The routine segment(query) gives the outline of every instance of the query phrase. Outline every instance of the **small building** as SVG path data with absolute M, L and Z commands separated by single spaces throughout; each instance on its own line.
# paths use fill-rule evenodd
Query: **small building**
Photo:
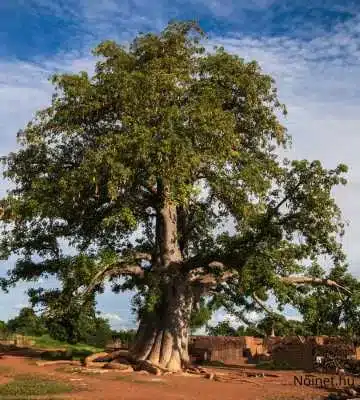
M 244 336 L 239 337 L 219 336 L 191 336 L 189 344 L 189 353 L 192 360 L 196 362 L 205 361 L 219 361 L 228 364 L 236 364 L 240 365 L 248 362 L 260 355 L 264 354 L 265 351 L 263 339 L 259 338 Z

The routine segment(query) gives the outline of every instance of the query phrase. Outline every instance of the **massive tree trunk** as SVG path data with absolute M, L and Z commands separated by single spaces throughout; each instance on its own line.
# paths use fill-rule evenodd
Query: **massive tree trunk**
M 177 212 L 176 205 L 172 203 L 165 188 L 161 188 L 163 192 L 162 204 L 157 213 L 157 227 L 158 265 L 153 266 L 154 274 L 158 271 L 156 278 L 157 291 L 160 295 L 152 312 L 145 312 L 142 316 L 131 354 L 135 360 L 146 360 L 157 366 L 173 371 L 179 371 L 189 361 L 188 350 L 188 342 L 189 322 L 193 304 L 193 291 L 186 274 L 182 269 L 183 261 L 177 237 Z
M 136 361 L 147 360 L 153 364 L 171 371 L 179 371 L 189 362 L 188 349 L 188 341 L 189 323 L 193 302 L 193 296 L 192 289 L 185 280 L 178 277 L 164 287 L 161 298 L 157 304 L 154 311 L 145 313 L 140 322 L 134 345 L 131 350 L 131 355 Z

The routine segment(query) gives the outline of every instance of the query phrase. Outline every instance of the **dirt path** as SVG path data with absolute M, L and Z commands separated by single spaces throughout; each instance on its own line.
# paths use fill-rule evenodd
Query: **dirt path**
M 0 376 L 1 374 L 1 368 L 8 367 L 11 375 L 18 374 L 34 374 L 51 377 L 57 380 L 71 383 L 80 388 L 78 392 L 61 396 L 61 398 L 70 398 L 76 400 L 84 399 L 105 400 L 148 400 L 152 399 L 171 400 L 272 400 L 319 399 L 326 391 L 314 388 L 294 386 L 294 372 L 275 372 L 281 377 L 277 378 L 249 378 L 255 383 L 226 383 L 210 381 L 203 378 L 174 376 L 156 377 L 148 375 L 140 375 L 136 373 L 126 375 L 115 371 L 110 371 L 100 375 L 90 376 L 79 373 L 70 373 L 59 370 L 59 366 L 38 367 L 32 359 L 10 356 L 0 359 Z M 5 381 L 0 377 L 0 384 Z

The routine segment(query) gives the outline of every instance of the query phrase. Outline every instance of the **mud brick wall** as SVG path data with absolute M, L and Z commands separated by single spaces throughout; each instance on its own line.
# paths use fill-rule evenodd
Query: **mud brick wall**
M 227 348 L 232 346 L 241 347 L 243 348 L 245 344 L 245 340 L 244 337 L 239 337 L 217 336 L 191 336 L 189 341 L 190 345 L 194 348 L 214 350 L 219 349 Z
M 225 363 L 232 364 L 236 364 L 244 361 L 243 354 L 243 348 L 242 343 L 238 342 L 226 342 L 224 343 L 220 343 L 215 347 L 211 350 L 210 357 L 210 361 L 221 361 Z
M 216 350 L 212 352 L 211 353 L 210 360 L 213 361 L 220 361 L 224 363 L 225 364 L 244 364 L 247 360 L 244 356 L 243 358 L 243 353 L 241 349 L 232 348 L 234 349 L 230 349 Z
M 263 339 L 247 336 L 236 337 L 218 336 L 191 336 L 189 347 L 190 354 L 198 352 L 197 350 L 207 351 L 212 361 L 222 361 L 228 363 L 243 363 L 245 359 L 243 356 L 245 349 L 249 349 L 252 357 L 253 357 L 267 353 L 267 345 L 265 344 Z
M 202 353 L 203 357 L 207 352 L 207 356 L 210 361 L 221 361 L 228 364 L 238 364 L 244 362 L 243 352 L 245 347 L 245 341 L 244 337 L 208 336 L 192 336 L 190 338 L 189 349 L 190 355 L 199 358 Z
M 304 370 L 313 370 L 313 346 L 311 343 L 297 344 L 293 344 L 281 345 L 273 350 L 272 356 L 274 361 L 281 363 L 286 363 L 290 366 L 297 369 Z

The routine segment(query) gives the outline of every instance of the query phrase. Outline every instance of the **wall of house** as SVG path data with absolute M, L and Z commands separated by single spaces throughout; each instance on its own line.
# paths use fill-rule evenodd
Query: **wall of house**
M 313 344 L 309 343 L 294 343 L 292 344 L 280 345 L 273 349 L 272 355 L 272 359 L 277 363 L 285 363 L 294 368 L 301 370 L 313 370 Z
M 243 355 L 243 348 L 239 346 L 232 344 L 226 344 L 214 349 L 210 352 L 210 361 L 220 361 L 226 364 L 242 364 L 247 360 Z
M 247 360 L 243 357 L 243 353 L 245 346 L 245 337 L 208 336 L 190 336 L 189 350 L 190 356 L 198 361 L 206 359 L 210 361 L 220 361 L 229 364 L 242 364 Z

